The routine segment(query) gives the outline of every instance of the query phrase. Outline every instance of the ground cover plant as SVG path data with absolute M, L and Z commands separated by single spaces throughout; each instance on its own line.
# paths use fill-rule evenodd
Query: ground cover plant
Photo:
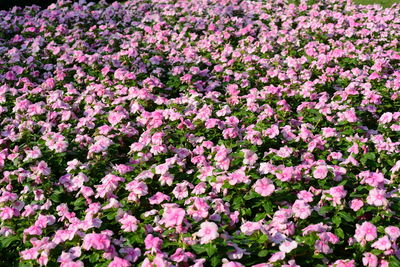
M 34 7 L 18 8 L 0 12 L 0 260 L 1 266 L 225 266 L 400 266 L 399 235 L 400 109 L 400 9 L 398 5 L 384 10 L 379 6 L 359 6 L 342 0 L 322 1 L 311 5 L 301 2 L 297 5 L 278 0 L 264 1 L 213 0 L 195 1 L 182 0 L 130 1 L 115 4 L 60 1 L 44 10 Z

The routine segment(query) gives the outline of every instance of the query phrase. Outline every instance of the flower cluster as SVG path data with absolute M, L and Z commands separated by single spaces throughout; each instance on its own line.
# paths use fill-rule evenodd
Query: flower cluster
M 400 5 L 385 9 L 377 5 L 359 6 L 345 0 L 303 1 L 293 4 L 285 0 L 248 1 L 234 0 L 130 0 L 120 3 L 60 0 L 42 11 L 37 5 L 0 12 L 0 265 L 15 263 L 69 267 L 78 266 L 221 266 L 225 267 L 318 266 L 399 266 L 400 173 Z

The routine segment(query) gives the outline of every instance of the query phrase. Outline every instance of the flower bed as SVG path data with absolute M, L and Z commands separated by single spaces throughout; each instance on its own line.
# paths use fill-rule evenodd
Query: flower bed
M 59 2 L 43 10 L 33 7 L 0 12 L 0 264 L 66 266 L 242 266 L 400 266 L 399 236 L 400 106 L 400 6 L 384 9 L 377 6 L 359 6 L 339 0 L 325 1 L 310 6 L 302 2 L 298 6 L 279 0 L 257 1 L 217 0 L 192 1 L 186 0 L 128 1 L 122 4 Z

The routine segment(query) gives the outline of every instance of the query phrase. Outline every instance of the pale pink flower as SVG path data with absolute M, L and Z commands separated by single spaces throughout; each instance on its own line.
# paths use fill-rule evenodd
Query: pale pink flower
M 388 236 L 384 235 L 386 236 L 380 238 L 371 245 L 371 247 L 381 250 L 386 250 L 390 249 L 392 245 L 388 237 Z
M 121 229 L 125 232 L 134 232 L 137 230 L 139 221 L 137 220 L 135 216 L 129 215 L 126 212 L 120 220 L 119 218 L 119 222 L 122 224 Z
M 277 262 L 275 261 L 283 260 L 285 258 L 286 254 L 285 252 L 281 251 L 279 252 L 277 252 L 273 254 L 272 255 L 269 259 L 269 262 Z
M 378 206 L 386 206 L 388 202 L 386 198 L 386 190 L 374 188 L 369 191 L 369 194 L 367 198 L 367 203 L 371 205 Z
M 378 258 L 376 255 L 367 252 L 362 255 L 364 256 L 362 260 L 364 266 L 373 267 L 377 267 L 378 265 Z
M 312 211 L 307 203 L 302 200 L 296 200 L 293 205 L 292 207 L 292 211 L 294 215 L 294 216 L 299 218 L 304 219 L 310 216 Z
M 295 241 L 284 241 L 284 242 L 280 244 L 279 249 L 281 251 L 286 253 L 290 253 L 293 249 L 297 248 L 297 242 Z
M 362 208 L 364 204 L 362 200 L 358 199 L 353 199 L 350 203 L 350 207 L 352 210 L 357 211 Z
M 108 236 L 104 234 L 99 234 L 94 233 L 90 234 L 86 234 L 83 241 L 82 248 L 86 250 L 91 250 L 89 249 L 93 248 L 97 250 L 105 250 L 109 248 L 111 244 L 111 242 Z
M 262 196 L 266 197 L 267 196 L 271 195 L 274 192 L 275 188 L 274 184 L 273 183 L 270 179 L 264 178 L 257 180 L 253 186 L 252 186 L 255 191 L 256 192 Z
M 152 205 L 159 204 L 163 202 L 164 201 L 169 201 L 170 199 L 170 197 L 169 196 L 164 194 L 160 192 L 157 192 L 157 193 L 153 195 L 153 196 L 149 198 L 149 203 Z
M 121 122 L 126 116 L 123 114 L 119 112 L 115 112 L 113 111 L 109 113 L 108 118 L 109 123 L 113 126 L 114 126 Z
M 364 222 L 362 225 L 356 224 L 355 236 L 354 236 L 357 241 L 363 244 L 365 244 L 365 241 L 372 241 L 377 238 L 377 228 L 372 223 L 368 222 Z
M 164 213 L 162 221 L 164 222 L 166 228 L 167 227 L 181 226 L 181 225 L 185 216 L 185 210 L 181 208 L 168 207 L 164 212 Z
M 287 182 L 291 180 L 293 176 L 294 170 L 294 168 L 292 167 L 284 167 L 281 172 L 276 172 L 275 174 L 277 178 L 278 179 L 284 182 Z
M 244 223 L 243 223 L 240 228 L 241 231 L 246 235 L 251 235 L 256 231 L 260 230 L 261 228 L 261 227 L 260 223 L 256 222 L 253 222 L 249 221 Z
M 327 174 L 328 174 L 328 170 L 327 166 L 323 165 L 319 165 L 321 166 L 317 166 L 314 171 L 313 174 L 316 179 L 322 179 L 326 178 Z
M 219 234 L 218 231 L 218 227 L 216 223 L 212 222 L 204 222 L 200 224 L 200 229 L 196 234 L 197 236 L 201 238 L 200 241 L 201 244 L 205 244 L 217 238 L 218 238 Z
M 297 197 L 301 200 L 302 200 L 307 203 L 308 202 L 312 202 L 313 200 L 313 194 L 307 191 L 303 190 L 301 191 L 297 194 Z
M 159 252 L 161 247 L 163 243 L 163 242 L 159 237 L 155 237 L 151 234 L 148 234 L 145 239 L 144 241 L 146 250 L 150 250 L 152 253 L 157 252 Z
M 337 136 L 337 132 L 335 128 L 322 128 L 322 133 L 325 138 L 327 138 Z
M 400 228 L 395 226 L 389 226 L 385 228 L 385 233 L 389 236 L 392 241 L 395 241 L 399 236 L 400 238 Z
M 241 264 L 241 263 L 233 261 L 228 261 L 227 259 L 223 259 L 222 262 L 224 263 L 220 266 L 223 267 L 243 267 L 245 266 Z
M 108 267 L 130 267 L 131 265 L 131 263 L 127 260 L 117 257 L 114 257 L 113 261 L 109 263 Z
M 242 151 L 244 154 L 244 159 L 243 163 L 246 165 L 254 165 L 256 162 L 258 158 L 257 154 L 253 151 L 247 149 L 243 149 Z
M 355 264 L 355 260 L 338 260 L 334 262 L 332 266 L 335 267 L 353 267 L 357 266 Z
M 379 123 L 386 124 L 391 122 L 393 118 L 393 114 L 389 112 L 387 112 L 383 114 L 382 115 L 379 120 Z

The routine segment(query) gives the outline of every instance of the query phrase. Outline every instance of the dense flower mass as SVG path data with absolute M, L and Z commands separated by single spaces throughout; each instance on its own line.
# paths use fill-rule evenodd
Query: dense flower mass
M 0 265 L 15 264 L 62 266 L 250 266 L 259 267 L 282 266 L 400 266 L 400 177 L 400 5 L 383 10 L 379 5 L 360 6 L 341 0 L 290 3 L 285 0 L 248 1 L 234 0 L 129 0 L 123 3 L 93 3 L 60 0 L 42 11 L 35 6 L 0 12 Z

